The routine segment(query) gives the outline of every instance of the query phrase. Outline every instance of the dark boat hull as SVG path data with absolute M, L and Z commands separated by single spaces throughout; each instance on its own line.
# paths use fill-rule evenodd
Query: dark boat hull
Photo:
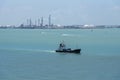
M 65 49 L 63 50 L 56 50 L 56 52 L 65 53 L 73 53 L 80 54 L 81 49 L 75 49 L 73 50 Z

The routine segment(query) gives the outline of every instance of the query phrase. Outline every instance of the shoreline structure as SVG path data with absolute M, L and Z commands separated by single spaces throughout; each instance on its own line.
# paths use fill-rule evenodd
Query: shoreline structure
M 120 28 L 120 25 L 57 25 L 52 23 L 52 20 L 51 15 L 49 15 L 48 20 L 48 24 L 44 24 L 44 20 L 42 16 L 40 19 L 34 21 L 36 22 L 34 24 L 31 19 L 27 19 L 26 24 L 23 24 L 23 23 L 18 26 L 12 25 L 4 25 L 6 26 L 0 25 L 0 29 L 6 29 L 10 28 L 15 29 L 97 29 L 112 28 Z

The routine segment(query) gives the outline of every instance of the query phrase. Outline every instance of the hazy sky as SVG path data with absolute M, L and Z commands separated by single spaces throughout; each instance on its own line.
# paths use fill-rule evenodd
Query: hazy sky
M 44 17 L 44 23 L 47 24 L 48 22 L 48 17 L 50 13 L 52 17 L 52 23 L 57 24 L 65 25 L 80 24 L 104 24 L 109 25 L 114 24 L 112 25 L 120 24 L 120 0 L 0 0 L 0 25 L 19 25 L 22 23 L 26 24 L 26 19 L 30 19 L 31 18 L 33 22 L 39 18 Z

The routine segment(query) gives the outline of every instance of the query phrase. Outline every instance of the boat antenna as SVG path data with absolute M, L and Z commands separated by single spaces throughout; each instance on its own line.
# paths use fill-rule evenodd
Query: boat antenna
M 64 45 L 65 41 L 63 39 L 61 43 L 63 43 Z

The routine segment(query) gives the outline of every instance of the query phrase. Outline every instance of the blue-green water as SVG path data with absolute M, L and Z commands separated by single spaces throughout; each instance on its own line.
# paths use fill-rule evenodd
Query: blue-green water
M 92 30 L 88 29 L 60 29 L 62 30 L 56 29 L 43 29 L 45 30 L 39 29 L 0 29 L 0 80 L 120 80 L 120 33 L 120 29 L 96 29 Z M 64 54 L 56 53 L 54 50 L 58 48 L 59 42 L 63 41 L 63 39 L 67 46 L 67 47 L 74 48 L 81 48 L 82 50 L 81 55 L 71 54 Z

